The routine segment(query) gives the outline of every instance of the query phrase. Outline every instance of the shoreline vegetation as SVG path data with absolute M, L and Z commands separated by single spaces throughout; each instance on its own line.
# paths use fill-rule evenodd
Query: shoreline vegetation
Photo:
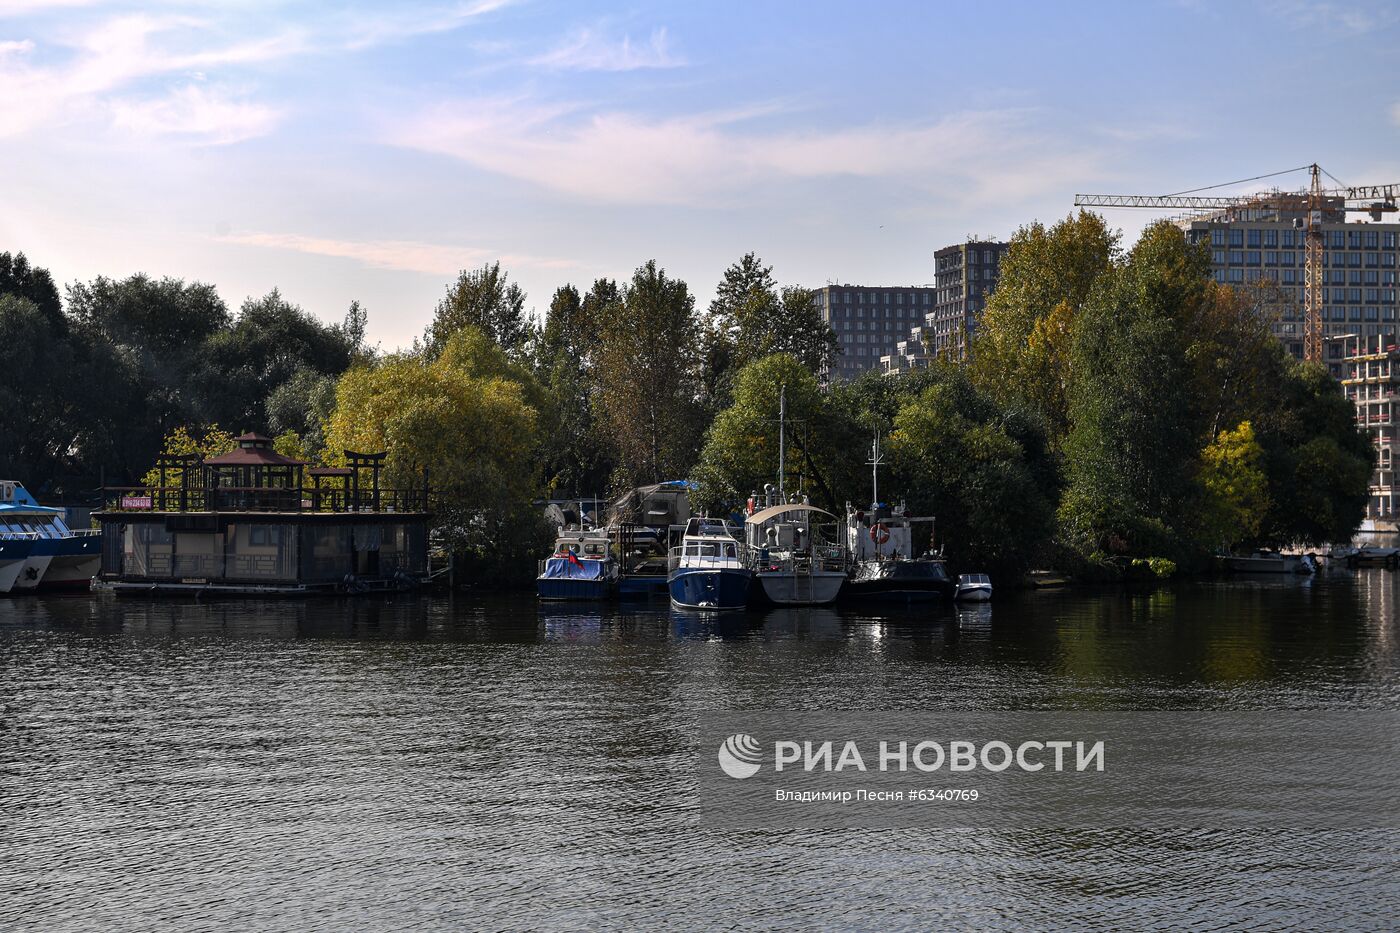
M 633 486 L 687 477 L 697 482 L 694 505 L 720 515 L 737 508 L 778 473 L 778 392 L 785 386 L 791 478 L 818 505 L 838 513 L 869 495 L 869 438 L 880 431 L 887 459 L 880 486 L 916 514 L 932 514 L 951 570 L 987 572 L 1010 583 L 1037 566 L 1089 583 L 1206 572 L 1214 552 L 1348 541 L 1363 517 L 1374 453 L 1339 385 L 1320 365 L 1294 361 L 1269 329 L 1283 307 L 1269 287 L 1235 288 L 1213 282 L 1206 253 L 1168 222 L 1151 225 L 1129 249 L 1096 213 L 1081 212 L 1050 226 L 1030 224 L 1014 234 L 966 361 L 937 360 L 927 369 L 822 386 L 818 376 L 840 350 L 806 288 L 780 287 L 772 269 L 750 252 L 724 272 L 713 303 L 701 314 L 688 287 L 650 260 L 626 280 L 558 287 L 538 324 L 526 310 L 526 297 L 498 263 L 462 272 L 448 287 L 425 334 L 408 347 L 387 352 L 365 344 L 366 310 L 353 303 L 340 324 L 327 325 L 274 292 L 231 311 L 210 285 L 142 275 L 69 284 L 62 299 L 49 274 L 19 254 L 0 253 L 0 473 L 23 480 L 44 497 L 80 496 L 102 484 L 139 483 L 159 452 L 213 455 L 232 448 L 232 434 L 255 430 L 275 437 L 277 450 L 318 464 L 339 465 L 344 449 L 385 450 L 387 483 L 432 471 L 436 526 L 470 580 L 511 584 L 533 579 L 535 560 L 550 542 L 537 500 L 601 496 Z

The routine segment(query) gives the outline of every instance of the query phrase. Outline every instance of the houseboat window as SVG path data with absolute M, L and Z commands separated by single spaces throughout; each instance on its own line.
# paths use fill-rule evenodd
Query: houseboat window
M 724 551 L 725 557 L 732 558 L 737 558 L 737 551 L 736 546 L 732 544 L 724 545 Z

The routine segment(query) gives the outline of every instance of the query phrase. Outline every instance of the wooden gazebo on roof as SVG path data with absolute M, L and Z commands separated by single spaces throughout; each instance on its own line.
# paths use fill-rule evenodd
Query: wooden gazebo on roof
M 108 489 L 107 506 L 94 514 L 102 529 L 103 563 L 97 582 L 120 593 L 229 591 L 252 594 L 338 592 L 409 588 L 427 575 L 427 473 L 420 487 L 385 489 L 380 486 L 387 454 L 344 451 L 344 467 L 310 467 L 305 461 L 279 453 L 268 436 L 248 432 L 236 438 L 236 449 L 204 460 L 197 454 L 163 456 L 157 460 L 158 485 Z

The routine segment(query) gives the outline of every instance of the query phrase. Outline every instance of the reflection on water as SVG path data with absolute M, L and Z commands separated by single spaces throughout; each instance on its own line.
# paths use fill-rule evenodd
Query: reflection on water
M 681 614 L 662 601 L 589 606 L 494 598 L 197 602 L 29 597 L 0 602 L 0 928 L 317 929 L 439 927 L 568 927 L 839 926 L 1000 928 L 1174 926 L 1387 929 L 1399 904 L 1396 834 L 1087 832 L 725 833 L 697 824 L 691 763 L 695 717 L 707 709 L 1400 708 L 1396 637 L 1396 575 L 1377 570 L 1315 579 L 1215 582 L 1147 592 L 1060 590 L 1009 594 L 990 605 L 792 609 L 718 614 Z

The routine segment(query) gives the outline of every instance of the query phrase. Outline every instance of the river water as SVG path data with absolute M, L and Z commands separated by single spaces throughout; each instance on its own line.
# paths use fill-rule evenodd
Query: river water
M 674 614 L 664 603 L 588 608 L 537 605 L 533 598 L 409 597 L 352 600 L 191 602 L 100 597 L 13 598 L 0 605 L 0 930 L 196 930 L 813 928 L 1395 929 L 1400 908 L 1400 833 L 1230 830 L 736 831 L 705 827 L 698 817 L 693 762 L 697 716 L 710 709 L 904 710 L 1067 709 L 1400 709 L 1400 587 L 1395 574 L 1368 571 L 1306 580 L 1186 584 L 1149 593 L 1069 590 L 1023 593 L 970 610 L 788 610 L 713 621 Z

